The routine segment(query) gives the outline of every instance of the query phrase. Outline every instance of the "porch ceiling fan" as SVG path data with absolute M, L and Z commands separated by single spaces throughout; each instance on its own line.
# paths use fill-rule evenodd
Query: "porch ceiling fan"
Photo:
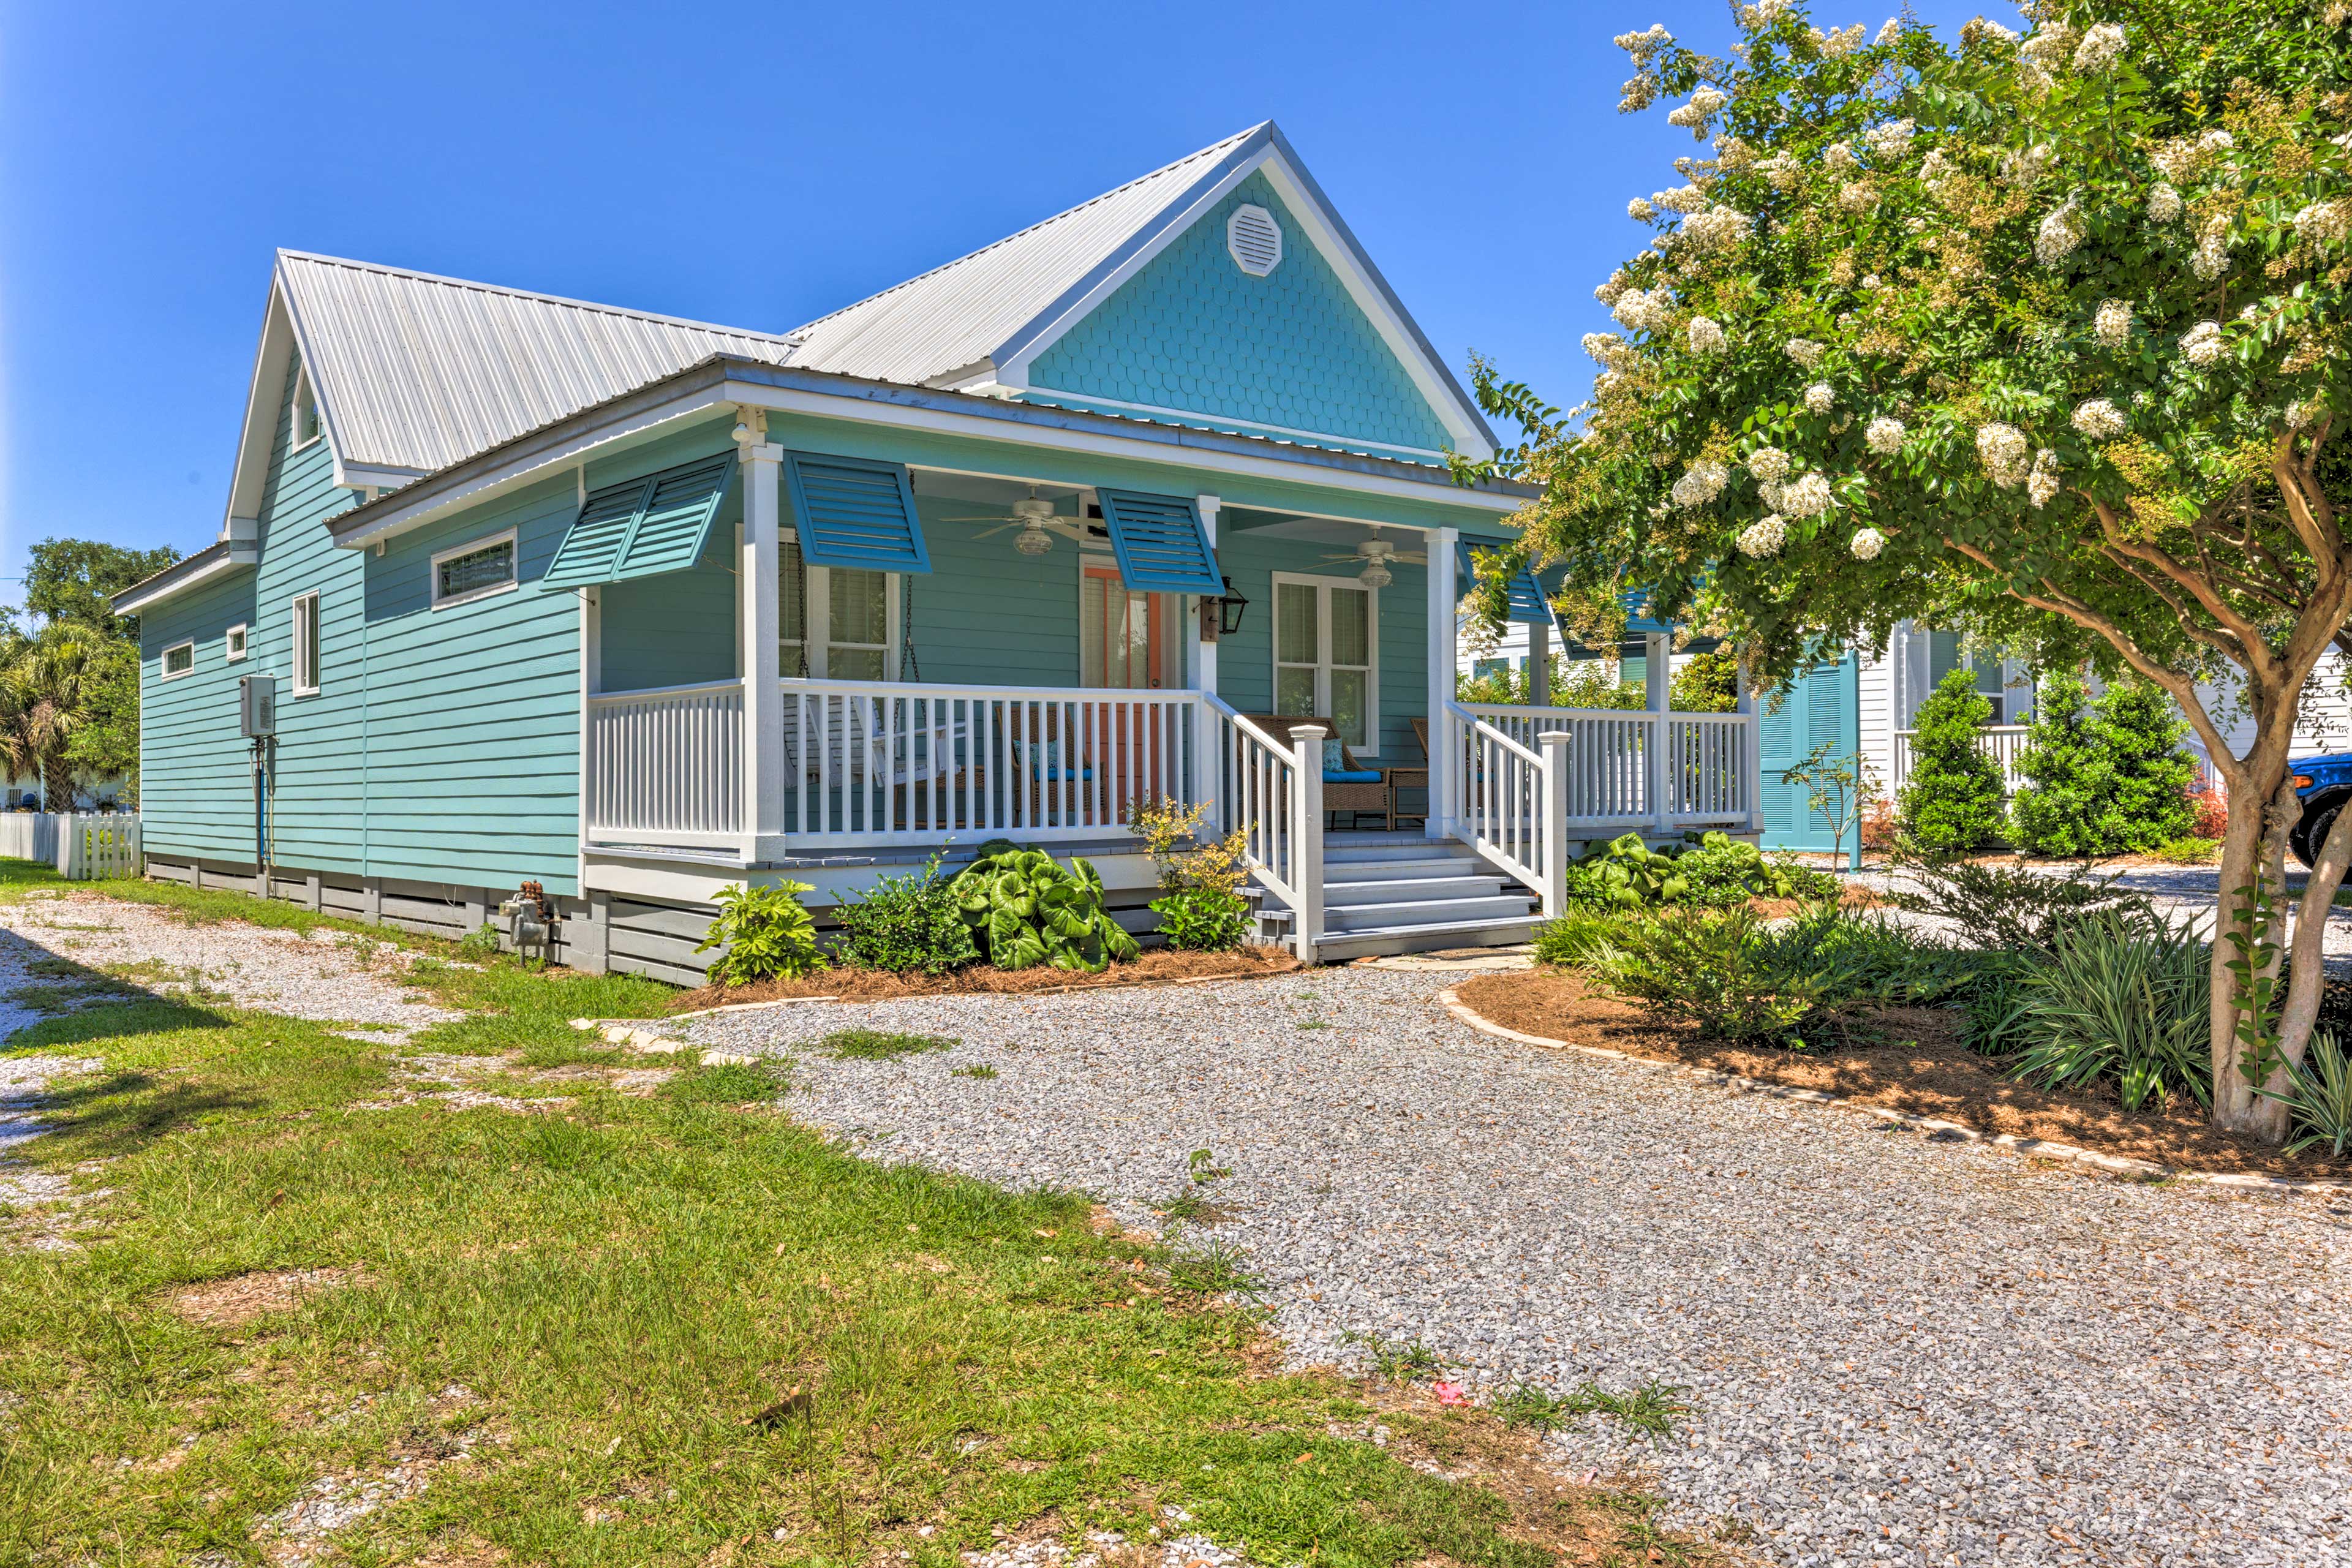
M 1365 587 L 1376 589 L 1389 585 L 1393 580 L 1390 563 L 1425 564 L 1427 557 L 1424 552 L 1401 552 L 1381 534 L 1381 525 L 1369 524 L 1372 536 L 1358 543 L 1352 552 L 1333 552 L 1322 557 L 1325 561 L 1356 563 L 1361 566 L 1357 578 Z
M 999 525 L 976 533 L 975 540 L 983 540 L 1005 531 L 1019 530 L 1013 545 L 1024 556 L 1038 556 L 1052 550 L 1054 533 L 1082 542 L 1087 537 L 1085 520 L 1057 515 L 1052 500 L 1039 498 L 1033 486 L 1029 496 L 1010 504 L 1011 521 L 1004 521 L 1004 512 L 946 518 L 941 521 L 963 522 L 991 522 Z

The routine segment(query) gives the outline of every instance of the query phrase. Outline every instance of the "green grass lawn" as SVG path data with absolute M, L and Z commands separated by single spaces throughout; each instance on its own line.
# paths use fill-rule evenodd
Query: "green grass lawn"
M 1166 1528 L 1246 1544 L 1254 1563 L 1536 1564 L 1706 1561 L 1650 1526 L 1654 1500 L 1565 1486 L 1526 1463 L 1530 1440 L 1481 1412 L 1443 1411 L 1327 1373 L 1280 1373 L 1254 1311 L 1184 1293 L 1181 1259 L 1096 1225 L 1087 1202 L 868 1164 L 781 1115 L 777 1076 L 751 1067 L 685 1068 L 647 1095 L 616 1092 L 570 1017 L 650 1014 L 667 989 L 641 980 L 530 973 L 504 959 L 481 971 L 428 961 L 416 984 L 469 1016 L 401 1046 L 345 1038 L 298 1019 L 142 996 L 47 1019 L 9 1041 L 7 1055 L 58 1051 L 103 1064 L 58 1089 L 52 1131 L 16 1154 L 107 1192 L 66 1221 L 71 1249 L 0 1248 L 0 1563 L 256 1563 L 286 1542 L 255 1528 L 324 1479 L 381 1486 L 380 1507 L 334 1534 L 328 1560 L 372 1563 L 954 1563 L 997 1537 Z M 483 1087 L 562 1103 L 534 1115 L 399 1102 L 402 1050 L 493 1055 Z M 293 1269 L 331 1270 L 289 1305 L 247 1319 L 191 1317 L 181 1298 Z M 339 923 L 237 896 L 140 882 L 102 888 L 187 914 L 299 927 Z M 47 891 L 32 869 L 0 864 L 0 900 Z M 1397 1435 L 1387 1448 L 1329 1432 L 1378 1417 Z M 1456 1482 L 1418 1472 L 1401 1454 L 1486 1477 Z

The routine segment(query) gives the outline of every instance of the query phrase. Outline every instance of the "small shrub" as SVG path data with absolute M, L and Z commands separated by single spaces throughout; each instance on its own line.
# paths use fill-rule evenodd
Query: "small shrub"
M 1598 908 L 1633 909 L 1645 906 L 1686 903 L 1725 908 L 1753 898 L 1834 897 L 1840 886 L 1835 878 L 1764 855 L 1754 844 L 1717 832 L 1687 836 L 1682 843 L 1652 849 L 1637 832 L 1591 847 L 1568 865 L 1566 901 Z
M 2168 696 L 2152 683 L 2133 677 L 2111 684 L 2095 702 L 2090 731 L 2108 762 L 2110 783 L 2095 811 L 2096 839 L 2111 852 L 2140 852 L 2191 835 L 2197 813 L 2187 796 L 2195 769 L 2180 745 L 2189 729 Z
M 1709 1037 L 1734 1043 L 1757 1042 L 1803 1047 L 1802 1034 L 1814 1025 L 1824 1005 L 1825 990 L 1813 977 L 1789 974 L 1778 964 L 1760 922 L 1744 906 L 1726 912 L 1671 910 L 1652 921 L 1627 923 L 1618 933 L 1607 960 L 1595 971 L 1605 986 L 1655 1011 L 1691 1021 Z
M 2195 837 L 2174 838 L 2150 852 L 2155 858 L 2172 864 L 2184 865 L 2209 865 L 2218 863 L 2221 853 L 2221 844 L 2216 839 Z
M 1895 804 L 1885 796 L 1873 794 L 1864 802 L 1858 827 L 1859 840 L 1864 848 L 1883 851 L 1894 848 L 1900 840 L 1900 816 Z
M 826 966 L 817 946 L 813 919 L 798 900 L 798 895 L 814 890 L 807 884 L 787 880 L 765 888 L 741 884 L 723 889 L 718 896 L 719 914 L 696 952 L 725 949 L 709 966 L 709 980 L 723 986 L 747 984 L 773 978 L 794 979 L 823 971 Z
M 1158 930 L 1172 950 L 1210 952 L 1223 952 L 1239 947 L 1250 928 L 1250 910 L 1246 900 L 1240 894 L 1210 888 L 1194 888 L 1166 893 L 1147 906 L 1160 917 Z
M 898 973 L 946 973 L 978 962 L 981 956 L 950 880 L 941 878 L 939 858 L 935 855 L 920 872 L 878 879 L 875 886 L 836 910 L 842 931 L 834 944 L 835 961 L 853 967 Z
M 1236 894 L 1249 877 L 1245 834 L 1239 829 L 1222 839 L 1202 839 L 1200 831 L 1208 813 L 1207 805 L 1184 804 L 1166 796 L 1157 801 L 1138 800 L 1129 806 L 1125 825 L 1143 841 L 1144 851 L 1156 866 L 1162 893 L 1203 889 Z
M 2112 850 L 2097 826 L 2102 805 L 2112 786 L 2115 762 L 2095 732 L 2087 713 L 2088 693 L 2081 679 L 2067 672 L 2046 675 L 2036 691 L 2036 712 L 2016 766 L 2027 781 L 2011 802 L 2011 829 L 2019 846 L 2039 855 L 2065 858 L 2086 857 Z
M 1132 961 L 1139 950 L 1135 939 L 1117 924 L 1103 907 L 1103 883 L 1089 861 L 1074 856 L 1066 869 L 1044 852 L 993 840 L 977 861 L 950 882 L 962 918 L 996 968 L 1018 971 L 1045 963 L 1063 970 L 1098 973 L 1114 962 Z
M 2085 916 L 2100 910 L 2131 906 L 2146 909 L 2145 900 L 2115 891 L 2116 876 L 2077 868 L 2060 878 L 2020 867 L 1993 867 L 1959 860 L 1913 858 L 1904 860 L 1903 868 L 1917 886 L 1893 891 L 1888 899 L 1899 909 L 1953 921 L 1964 943 L 1988 949 L 2053 953 L 2067 929 Z
M 2000 767 L 1977 746 L 1978 732 L 1990 716 L 1990 703 L 1976 690 L 1974 670 L 1965 667 L 1951 672 L 1922 703 L 1915 720 L 1909 774 L 1900 788 L 1898 803 L 1908 838 L 1931 852 L 1955 854 L 1970 852 L 1992 841 L 2000 833 L 2002 781 Z
M 457 945 L 461 955 L 470 961 L 480 963 L 496 956 L 500 950 L 501 933 L 496 923 L 485 921 L 482 925 L 465 933 L 458 941 Z
M 887 1059 L 912 1054 L 945 1051 L 959 1042 L 951 1038 L 858 1027 L 835 1031 L 816 1042 L 836 1059 Z
M 1580 970 L 1606 964 L 1615 947 L 1615 940 L 1623 927 L 1643 918 L 1640 914 L 1610 910 L 1571 909 L 1568 913 L 1538 926 L 1533 938 L 1533 955 L 1538 963 Z
M 2210 968 L 2208 952 L 2192 929 L 2173 927 L 2136 909 L 2111 909 L 2080 918 L 2069 925 L 2052 957 L 2032 966 L 2021 985 L 2029 1010 L 2018 1032 L 2024 1043 L 2012 1076 L 2050 1088 L 2080 1089 L 2101 1083 L 2113 1085 L 2127 1110 L 2185 1091 L 2202 1103 L 2210 1102 Z
M 2221 789 L 2210 785 L 2204 788 L 2190 791 L 2188 795 L 2193 816 L 2192 835 L 2199 838 L 2219 841 L 2225 836 L 2228 814 L 2227 797 Z
M 2325 1144 L 2333 1157 L 2341 1158 L 2352 1145 L 2352 1064 L 2332 1033 L 2322 1029 L 2312 1036 L 2305 1061 L 2294 1069 L 2289 1088 L 2284 1092 L 2264 1089 L 2256 1091 L 2287 1105 L 2294 1127 L 2304 1134 L 2286 1147 L 2290 1154 Z

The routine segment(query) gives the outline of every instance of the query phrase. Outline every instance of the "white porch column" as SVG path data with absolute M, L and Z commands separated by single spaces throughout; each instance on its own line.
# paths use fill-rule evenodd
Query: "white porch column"
M 1738 711 L 1743 719 L 1740 786 L 1742 799 L 1746 806 L 1749 831 L 1760 837 L 1764 828 L 1760 750 L 1760 705 L 1751 672 L 1744 658 L 1737 665 Z
M 1426 728 L 1430 738 L 1425 837 L 1433 840 L 1448 837 L 1458 811 L 1460 758 L 1448 706 L 1454 699 L 1456 688 L 1456 613 L 1460 594 L 1456 580 L 1457 530 L 1442 527 L 1428 533 L 1426 571 L 1427 671 Z
M 1209 807 L 1207 821 L 1228 832 L 1234 825 L 1226 820 L 1221 797 L 1222 769 L 1218 751 L 1219 733 L 1215 716 L 1204 700 L 1193 707 L 1192 802 Z M 1219 635 L 1211 620 L 1222 613 L 1215 601 L 1203 596 L 1197 599 L 1185 633 L 1187 676 L 1192 686 L 1207 694 L 1217 691 Z M 1213 559 L 1221 500 L 1216 495 L 1200 494 L 1194 500 Z
M 782 833 L 782 699 L 779 662 L 780 470 L 782 447 L 767 442 L 765 412 L 746 409 L 735 431 L 744 479 L 744 516 L 739 576 L 741 663 L 745 681 L 742 746 L 742 842 L 750 858 L 764 858 L 763 839 L 778 838 Z
M 1321 745 L 1328 731 L 1323 725 L 1293 724 L 1288 731 L 1293 743 L 1292 763 L 1297 784 L 1291 836 L 1293 876 L 1298 899 L 1295 909 L 1294 951 L 1303 964 L 1316 963 L 1316 944 L 1324 926 L 1324 818 Z
M 1664 837 L 1672 836 L 1672 804 L 1669 797 L 1669 715 L 1671 698 L 1671 636 L 1664 633 L 1644 634 L 1645 699 L 1649 721 L 1647 785 L 1654 834 Z

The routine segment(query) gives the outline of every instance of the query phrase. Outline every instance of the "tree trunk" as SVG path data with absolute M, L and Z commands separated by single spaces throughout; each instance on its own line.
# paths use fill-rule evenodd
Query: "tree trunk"
M 2244 1071 L 2245 1044 L 2238 1037 L 2242 1009 L 2252 981 L 2276 977 L 2284 959 L 2286 903 L 2284 878 L 2286 837 L 2300 810 L 2283 753 L 2271 759 L 2260 746 L 2231 784 L 2210 961 L 2213 994 L 2210 1033 L 2213 1077 L 2212 1122 L 2218 1129 L 2269 1143 L 2284 1142 L 2290 1128 L 2285 1106 L 2258 1093 Z M 2258 873 L 2271 904 L 2267 914 L 2256 913 L 2248 932 L 2254 946 L 2244 955 L 2256 964 L 2244 986 L 2229 966 L 2242 955 L 2229 939 L 2252 894 Z M 2299 1061 L 2310 1030 L 2306 1022 L 2289 1061 L 2274 1067 L 2263 1087 L 2277 1088 L 2291 1061 Z M 2256 1027 L 2274 1034 L 2283 1017 L 2252 1019 Z M 2307 966 L 2313 991 L 2311 1008 L 2315 1016 L 2317 964 Z M 2259 947 L 2267 941 L 2280 948 L 2264 962 Z

